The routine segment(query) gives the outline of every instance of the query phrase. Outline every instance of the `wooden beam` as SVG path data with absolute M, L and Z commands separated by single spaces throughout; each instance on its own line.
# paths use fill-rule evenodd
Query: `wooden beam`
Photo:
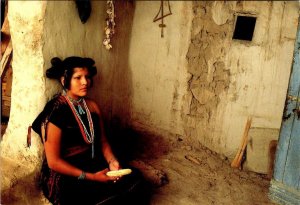
M 10 62 L 10 57 L 12 53 L 12 46 L 11 39 L 2 57 L 1 62 L 1 78 L 2 80 L 3 75 L 5 72 L 6 66 L 7 68 L 7 63 Z

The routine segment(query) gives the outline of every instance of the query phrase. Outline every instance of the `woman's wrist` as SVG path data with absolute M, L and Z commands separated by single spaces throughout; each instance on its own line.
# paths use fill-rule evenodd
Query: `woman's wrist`
M 86 174 L 83 170 L 79 176 L 78 175 L 78 180 L 85 180 L 86 178 Z
M 94 180 L 94 174 L 92 173 L 87 173 L 83 171 L 82 171 L 80 175 L 78 176 L 78 180 Z
M 86 173 L 86 180 L 94 180 L 94 174 L 92 173 Z
M 110 164 L 114 162 L 114 161 L 118 161 L 117 160 L 115 157 L 111 157 L 107 162 L 109 163 L 107 164 Z

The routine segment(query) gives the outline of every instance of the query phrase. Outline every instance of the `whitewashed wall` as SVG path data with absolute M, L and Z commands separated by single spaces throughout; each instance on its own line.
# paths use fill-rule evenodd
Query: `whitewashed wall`
M 248 2 L 244 5 L 243 10 L 248 11 L 252 11 L 257 14 L 257 18 L 256 29 L 254 34 L 253 43 L 249 45 L 233 41 L 230 46 L 227 56 L 226 64 L 230 69 L 232 77 L 231 84 L 227 96 L 222 96 L 221 103 L 218 108 L 218 112 L 223 116 L 216 124 L 222 124 L 222 131 L 221 136 L 226 147 L 223 147 L 224 152 L 228 153 L 233 150 L 239 145 L 241 137 L 245 126 L 247 116 L 253 116 L 252 127 L 261 128 L 280 128 L 292 62 L 296 34 L 298 23 L 298 18 L 299 6 L 294 2 L 274 2 L 270 3 Z M 238 98 L 235 100 L 231 99 Z
M 26 142 L 27 130 L 28 127 L 36 116 L 37 110 L 41 109 L 46 101 L 45 95 L 45 81 L 43 69 L 44 58 L 43 60 L 42 45 L 43 41 L 42 36 L 46 2 L 38 1 L 25 2 L 9 1 L 8 19 L 10 25 L 13 50 L 13 60 L 12 65 L 13 69 L 13 73 L 11 97 L 11 109 L 9 123 L 1 142 L 1 203 L 15 203 L 22 200 L 22 204 L 31 204 L 35 202 L 41 202 L 40 194 L 37 190 L 33 183 L 40 169 L 42 152 L 42 147 L 39 138 L 33 134 L 32 141 L 33 146 L 29 149 Z M 32 199 L 26 196 L 31 195 Z M 27 186 L 31 184 L 34 186 Z M 39 198 L 37 201 L 35 197 Z
M 187 86 L 190 75 L 187 71 L 186 53 L 187 53 L 190 40 L 192 13 L 192 4 L 188 2 L 177 1 L 171 2 L 171 10 L 173 14 L 163 19 L 166 26 L 164 30 L 164 37 L 161 39 L 161 29 L 159 28 L 160 20 L 154 23 L 153 20 L 160 7 L 160 2 L 144 1 L 137 1 L 135 13 L 134 17 L 129 59 L 132 75 L 133 93 L 132 104 L 133 108 L 132 113 L 132 123 L 136 126 L 148 126 L 148 129 L 153 130 L 158 128 L 177 133 L 181 133 L 182 122 L 180 117 L 182 109 L 185 109 L 184 98 L 187 91 Z
M 8 7 L 10 7 L 8 15 L 10 25 L 13 50 L 13 60 L 12 64 L 13 70 L 13 78 L 11 98 L 11 112 L 8 126 L 5 134 L 1 142 L 1 156 L 7 156 L 11 158 L 17 157 L 20 160 L 25 160 L 34 153 L 38 159 L 39 155 L 37 152 L 40 147 L 35 145 L 32 149 L 26 149 L 27 144 L 26 141 L 27 129 L 30 124 L 31 126 L 31 121 L 36 115 L 36 109 L 42 109 L 41 108 L 45 102 L 44 92 L 45 88 L 44 81 L 43 65 L 44 61 L 42 51 L 42 39 L 44 15 L 46 4 L 43 2 L 10 2 Z M 37 12 L 30 12 L 33 8 Z M 33 142 L 34 142 L 39 139 L 33 138 Z

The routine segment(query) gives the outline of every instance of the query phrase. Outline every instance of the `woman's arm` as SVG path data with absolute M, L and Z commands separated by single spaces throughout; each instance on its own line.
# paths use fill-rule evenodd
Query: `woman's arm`
M 109 165 L 110 170 L 117 170 L 121 168 L 119 163 L 113 152 L 111 147 L 109 143 L 105 134 L 104 126 L 102 116 L 100 110 L 100 109 L 97 104 L 93 101 L 92 100 L 88 100 L 87 102 L 98 115 L 99 117 L 99 124 L 101 132 L 101 142 L 102 152 L 104 156 L 104 157 Z
M 71 176 L 75 177 L 79 177 L 82 173 L 83 170 L 81 170 L 74 166 L 70 164 L 66 161 L 62 159 L 60 154 L 61 146 L 61 139 L 62 133 L 60 128 L 53 124 L 54 123 L 49 122 L 47 128 L 46 133 L 47 131 L 47 140 L 44 144 L 46 156 L 49 168 L 62 174 Z M 86 173 L 86 179 L 90 180 L 94 180 L 104 182 L 117 179 L 114 177 L 107 177 L 106 172 L 110 170 L 106 169 L 96 173 Z

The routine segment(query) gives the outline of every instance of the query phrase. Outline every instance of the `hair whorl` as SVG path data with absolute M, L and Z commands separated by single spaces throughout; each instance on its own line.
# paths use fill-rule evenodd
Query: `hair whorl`
M 49 78 L 58 79 L 63 75 L 64 71 L 62 63 L 62 60 L 60 58 L 56 57 L 52 58 L 51 61 L 52 67 L 48 68 L 46 72 L 46 76 Z
M 48 78 L 57 79 L 61 79 L 59 78 L 65 75 L 63 74 L 67 71 L 69 71 L 70 72 L 73 68 L 78 67 L 86 67 L 89 71 L 90 75 L 93 76 L 97 74 L 97 70 L 95 66 L 94 67 L 95 62 L 93 59 L 89 58 L 83 58 L 75 56 L 65 58 L 63 61 L 60 58 L 56 57 L 52 58 L 51 60 L 51 64 L 52 66 L 46 71 L 46 75 Z

